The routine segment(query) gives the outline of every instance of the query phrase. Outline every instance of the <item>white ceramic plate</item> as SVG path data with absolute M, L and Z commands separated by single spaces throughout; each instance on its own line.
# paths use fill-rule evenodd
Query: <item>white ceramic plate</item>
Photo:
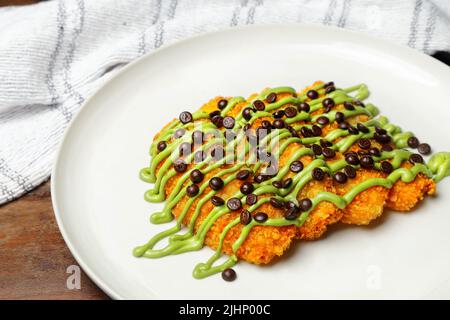
M 132 248 L 166 227 L 149 224 L 149 215 L 162 207 L 144 202 L 143 193 L 151 186 L 139 180 L 137 172 L 149 162 L 148 149 L 155 132 L 184 110 L 193 110 L 216 95 L 247 95 L 268 86 L 288 85 L 300 88 L 318 79 L 333 80 L 342 87 L 362 82 L 367 83 L 372 93 L 369 100 L 394 122 L 414 131 L 422 140 L 430 142 L 435 150 L 450 150 L 450 89 L 450 68 L 413 50 L 344 30 L 314 26 L 285 25 L 248 27 L 210 34 L 179 42 L 148 55 L 127 67 L 93 96 L 85 105 L 66 132 L 54 169 L 52 183 L 53 204 L 60 229 L 75 258 L 94 281 L 113 298 L 245 299 L 386 298 L 450 298 L 450 292 L 450 181 L 443 181 L 439 186 L 439 196 L 427 200 L 410 214 L 389 213 L 369 227 L 333 227 L 326 237 L 317 241 L 298 243 L 283 259 L 268 267 L 259 267 L 241 261 L 236 267 L 239 279 L 232 283 L 225 283 L 219 275 L 202 280 L 192 279 L 191 272 L 196 263 L 205 261 L 213 251 L 208 248 L 196 252 L 154 260 L 133 258 Z

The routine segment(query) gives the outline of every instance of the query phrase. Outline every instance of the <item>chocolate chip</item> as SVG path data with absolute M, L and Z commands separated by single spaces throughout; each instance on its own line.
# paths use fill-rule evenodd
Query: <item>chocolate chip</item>
M 359 134 L 359 130 L 355 127 L 350 125 L 349 124 L 347 130 L 348 130 L 350 134 L 355 135 Z
M 311 149 L 316 156 L 321 155 L 322 153 L 322 148 L 321 146 L 317 144 L 313 144 L 312 146 L 311 144 Z
M 274 92 L 270 93 L 268 96 L 267 94 L 266 100 L 268 103 L 272 103 L 276 101 L 277 99 L 277 94 Z
M 387 131 L 384 129 L 378 126 L 375 126 L 375 132 L 381 135 L 383 134 L 387 134 Z
M 369 169 L 374 167 L 374 162 L 373 158 L 367 155 L 360 157 L 360 164 L 362 168 L 364 168 Z
M 344 108 L 347 110 L 351 110 L 349 111 L 355 110 L 355 108 L 352 103 L 351 103 L 347 101 L 344 102 Z
M 317 99 L 319 97 L 319 93 L 315 90 L 309 90 L 307 93 L 307 97 L 311 99 Z
M 187 165 L 183 160 L 179 159 L 174 162 L 174 170 L 179 173 L 182 173 L 186 171 L 187 169 Z
M 312 130 L 305 126 L 300 129 L 300 133 L 301 133 L 303 137 L 308 138 L 308 137 L 312 137 L 314 136 L 312 132 Z
M 370 131 L 365 125 L 361 123 L 357 123 L 357 129 L 363 133 L 369 133 Z
M 336 112 L 335 117 L 335 121 L 338 123 L 342 123 L 345 119 L 345 115 L 341 112 Z
M 322 102 L 322 104 L 324 107 L 329 109 L 335 106 L 335 103 L 333 99 L 329 98 L 325 98 Z
M 224 116 L 223 122 L 223 126 L 228 129 L 230 129 L 234 128 L 235 124 L 235 120 L 234 118 L 230 116 L 226 116 L 225 118 Z
M 157 149 L 160 153 L 161 152 L 166 149 L 167 145 L 168 144 L 164 141 L 160 141 L 157 145 Z
M 257 110 L 259 111 L 263 111 L 265 109 L 265 105 L 263 101 L 259 100 L 255 100 L 253 103 L 253 107 Z
M 370 149 L 371 144 L 370 140 L 365 138 L 362 138 L 358 140 L 358 145 L 361 149 L 365 149 L 366 150 Z
M 407 143 L 410 148 L 416 148 L 418 147 L 420 143 L 418 138 L 414 136 L 413 136 L 409 138 L 408 137 Z
M 216 116 L 212 118 L 211 121 L 217 128 L 219 128 L 223 127 L 223 122 L 224 118 L 220 116 Z
M 223 188 L 224 184 L 223 180 L 221 178 L 217 177 L 214 177 L 210 180 L 209 185 L 213 190 L 217 191 Z
M 277 129 L 281 129 L 285 127 L 285 122 L 283 120 L 279 119 L 275 119 L 272 124 L 273 127 Z
M 324 84 L 324 86 L 325 88 L 330 87 L 335 85 L 333 81 L 330 81 Z
M 285 109 L 285 114 L 287 118 L 292 118 L 296 116 L 297 114 L 297 109 L 291 106 Z
M 331 142 L 324 139 L 320 139 L 320 144 L 323 148 L 327 147 L 331 147 L 333 144 Z
M 336 90 L 337 89 L 333 86 L 329 86 L 325 88 L 325 93 L 328 94 Z
M 232 269 L 230 268 L 226 268 L 222 273 L 222 277 L 224 281 L 230 282 L 235 280 L 237 276 L 236 277 L 236 272 Z
M 349 155 L 353 155 L 357 156 L 357 153 L 354 151 L 348 151 L 344 153 L 345 156 Z
M 289 131 L 291 133 L 292 137 L 294 137 L 298 138 L 299 136 L 299 134 L 297 132 L 292 126 L 288 125 L 286 127 Z
M 322 152 L 325 158 L 330 159 L 335 157 L 336 156 L 336 152 L 333 149 L 326 147 L 324 148 L 323 148 Z
M 248 182 L 244 182 L 241 186 L 240 189 L 241 193 L 245 195 L 247 195 L 253 192 L 254 190 L 254 185 Z
M 366 151 L 362 150 L 360 150 L 357 152 L 358 156 L 370 155 L 370 153 Z
M 358 100 L 356 100 L 355 99 L 354 104 L 361 107 L 365 107 L 365 105 L 362 101 Z
M 253 177 L 253 181 L 257 183 L 260 183 L 266 180 L 265 177 L 265 175 L 261 174 L 257 174 Z
M 348 122 L 344 121 L 345 122 L 342 122 L 338 124 L 338 128 L 343 130 L 347 130 L 350 126 Z
M 240 220 L 241 224 L 246 225 L 247 225 L 251 222 L 252 218 L 252 217 L 251 213 L 247 210 L 243 210 L 240 215 Z
M 290 187 L 291 186 L 293 182 L 292 178 L 287 178 L 289 179 L 284 180 L 282 184 L 282 188 L 286 189 Z
M 198 185 L 194 184 L 189 186 L 188 186 L 186 190 L 187 195 L 190 197 L 194 197 L 199 193 L 199 189 Z
M 273 197 L 269 199 L 269 201 L 272 207 L 277 208 L 283 208 L 284 206 L 284 202 L 281 200 L 277 198 Z
M 304 198 L 299 201 L 299 207 L 301 211 L 307 211 L 311 209 L 312 207 L 312 201 L 308 198 Z
M 312 178 L 317 181 L 322 181 L 325 177 L 325 173 L 322 169 L 317 167 L 318 168 L 314 168 L 312 172 Z
M 248 121 L 251 119 L 253 111 L 253 109 L 247 107 L 243 109 L 242 114 L 243 118 Z
M 369 149 L 369 153 L 370 155 L 378 157 L 381 156 L 381 153 L 379 149 L 375 147 Z
M 327 125 L 329 122 L 329 121 L 328 117 L 322 116 L 321 116 L 317 118 L 317 123 L 323 126 L 323 125 Z
M 348 179 L 346 174 L 342 172 L 337 172 L 333 175 L 333 179 L 337 182 L 341 184 L 342 184 L 346 183 Z
M 383 146 L 382 144 L 381 151 L 386 152 L 388 152 L 393 151 L 393 147 L 388 144 L 384 144 Z
M 236 211 L 240 209 L 241 209 L 242 205 L 241 200 L 238 198 L 230 198 L 227 202 L 227 207 L 232 211 Z
M 273 181 L 272 184 L 275 188 L 281 189 L 282 187 L 282 182 L 280 181 Z
M 199 183 L 204 179 L 204 175 L 200 170 L 196 169 L 194 169 L 190 174 L 190 180 L 194 183 Z
M 254 217 L 253 217 L 256 222 L 261 223 L 262 223 L 268 220 L 268 215 L 266 213 L 262 212 L 259 212 L 255 214 Z
M 174 138 L 177 139 L 183 137 L 186 132 L 186 130 L 182 128 L 178 129 L 177 129 L 174 134 Z
M 344 172 L 347 176 L 347 177 L 352 179 L 356 177 L 356 171 L 352 166 L 348 165 L 346 165 L 343 170 Z
M 214 206 L 220 206 L 224 205 L 225 201 L 221 197 L 217 196 L 213 196 L 211 199 L 211 203 L 212 202 Z
M 285 115 L 285 111 L 283 110 L 279 110 L 273 113 L 273 117 L 276 119 L 280 119 Z
M 393 170 L 394 169 L 391 163 L 387 161 L 382 161 L 380 165 L 381 169 L 384 173 L 390 174 Z
M 219 100 L 217 105 L 220 110 L 222 110 L 227 106 L 228 102 L 226 99 L 223 99 Z
M 358 165 L 360 162 L 358 156 L 355 154 L 346 154 L 345 159 L 345 161 L 349 164 L 354 165 Z
M 250 126 L 251 128 L 250 124 L 246 124 L 245 126 L 244 124 L 243 131 L 246 132 L 250 129 Z
M 297 173 L 303 170 L 303 166 L 304 167 L 302 162 L 297 160 L 297 161 L 292 162 L 289 167 L 291 172 Z
M 429 144 L 425 143 L 420 143 L 422 144 L 419 144 L 418 148 L 418 152 L 424 155 L 427 155 L 431 153 L 431 148 Z
M 246 204 L 251 206 L 252 205 L 256 204 L 257 200 L 257 196 L 254 194 L 249 194 L 248 196 L 247 194 L 246 200 Z
M 419 163 L 418 164 L 424 163 L 423 157 L 419 154 L 411 154 L 409 158 L 409 161 L 413 164 Z
M 297 206 L 293 206 L 285 211 L 284 216 L 286 220 L 290 220 L 290 221 L 294 220 L 298 218 L 300 214 L 300 210 Z
M 237 177 L 238 180 L 244 180 L 248 179 L 251 173 L 251 171 L 249 170 L 242 170 L 238 172 L 236 177 Z
M 322 130 L 319 126 L 315 125 L 314 124 L 311 128 L 311 130 L 314 136 L 321 136 L 322 134 Z
M 285 202 L 285 206 L 284 204 L 285 209 L 289 209 L 295 207 L 297 207 L 296 203 L 292 201 L 289 201 Z
M 300 112 L 304 112 L 308 113 L 310 110 L 310 105 L 308 103 L 304 102 L 303 102 L 298 105 L 298 111 Z
M 221 112 L 218 110 L 216 110 L 210 113 L 209 114 L 210 119 L 211 119 L 217 116 L 220 116 Z
M 382 144 L 385 144 L 390 142 L 391 141 L 391 137 L 387 134 L 374 133 L 374 139 L 378 142 Z
M 193 121 L 193 117 L 191 113 L 187 111 L 185 111 L 180 114 L 179 119 L 181 122 L 181 123 L 185 124 Z

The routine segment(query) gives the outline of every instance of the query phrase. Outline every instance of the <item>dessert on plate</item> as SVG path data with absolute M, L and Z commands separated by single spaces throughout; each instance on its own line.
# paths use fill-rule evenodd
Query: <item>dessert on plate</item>
M 290 87 L 267 88 L 259 94 L 252 94 L 246 99 L 242 97 L 216 97 L 194 112 L 184 111 L 156 135 L 150 149 L 151 164 L 140 172 L 141 179 L 155 185 L 144 196 L 148 202 L 165 202 L 165 209 L 150 216 L 153 223 L 165 223 L 176 220 L 168 229 L 156 235 L 145 244 L 135 248 L 133 254 L 139 257 L 156 258 L 201 249 L 205 244 L 216 251 L 207 262 L 197 264 L 193 272 L 194 278 L 202 278 L 220 272 L 225 280 L 235 280 L 236 274 L 232 267 L 240 259 L 257 264 L 266 264 L 282 254 L 297 240 L 312 240 L 321 237 L 332 223 L 366 225 L 381 215 L 385 209 L 404 212 L 411 211 L 425 196 L 435 194 L 437 183 L 450 173 L 450 152 L 435 153 L 427 162 L 423 157 L 431 154 L 431 145 L 421 142 L 412 132 L 406 131 L 388 121 L 373 104 L 365 102 L 369 94 L 367 86 L 363 84 L 341 89 L 332 82 L 326 83 L 319 81 L 298 92 Z M 224 254 L 228 256 L 225 262 L 215 263 Z M 163 239 L 168 240 L 161 248 L 157 244 Z

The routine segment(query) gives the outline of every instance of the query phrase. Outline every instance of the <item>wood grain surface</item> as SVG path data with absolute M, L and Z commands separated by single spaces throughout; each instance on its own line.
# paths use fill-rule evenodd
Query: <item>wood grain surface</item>
M 32 0 L 0 0 L 0 6 L 4 6 L 19 5 L 23 5 L 32 4 L 40 1 Z
M 17 200 L 0 207 L 0 299 L 109 299 L 81 270 L 80 289 L 68 289 L 66 282 L 73 273 L 67 273 L 67 268 L 77 264 L 66 245 L 60 233 L 56 223 L 51 203 L 50 190 L 50 182 L 46 182 L 40 187 Z

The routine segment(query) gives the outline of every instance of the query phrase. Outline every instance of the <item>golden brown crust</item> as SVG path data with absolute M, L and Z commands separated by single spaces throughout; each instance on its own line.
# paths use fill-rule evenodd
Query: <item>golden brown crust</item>
M 433 194 L 435 190 L 435 185 L 433 181 L 420 174 L 412 183 L 397 182 L 391 190 L 378 186 L 370 188 L 358 194 L 352 202 L 344 209 L 339 209 L 333 204 L 329 202 L 321 202 L 311 213 L 302 227 L 291 226 L 281 227 L 257 226 L 252 229 L 244 242 L 237 251 L 237 257 L 256 264 L 267 264 L 276 257 L 281 255 L 288 249 L 295 239 L 313 240 L 322 236 L 329 226 L 340 221 L 347 224 L 365 225 L 377 218 L 383 213 L 384 207 L 399 211 L 409 211 L 427 194 Z M 370 178 L 385 177 L 383 173 L 376 170 L 358 170 L 356 178 L 342 185 L 337 184 L 330 176 L 319 182 L 315 181 L 309 182 L 300 193 L 299 200 L 305 197 L 312 198 L 321 191 L 328 191 L 342 196 L 354 186 Z M 216 250 L 219 243 L 219 236 L 225 227 L 240 215 L 240 211 L 226 214 L 218 219 L 206 234 L 205 243 Z M 244 225 L 238 224 L 232 228 L 226 235 L 222 250 L 225 254 L 232 255 L 232 244 L 237 240 Z M 240 182 L 235 179 L 216 194 L 226 200 L 239 190 Z M 195 223 L 195 233 L 199 229 L 205 219 L 214 208 L 209 200 L 201 209 L 200 214 Z M 290 155 L 303 146 L 297 143 L 292 143 L 280 157 L 280 166 L 289 165 Z M 269 217 L 283 217 L 283 210 L 274 208 L 266 203 L 257 210 L 267 213 Z M 204 105 L 201 109 L 209 113 L 217 109 L 217 102 L 224 97 L 216 97 Z M 172 212 L 177 218 L 182 213 L 189 198 L 185 196 L 175 207 Z M 177 174 L 174 178 L 170 179 L 166 187 L 166 196 L 171 193 L 181 174 Z M 198 201 L 197 198 L 189 208 L 183 224 L 187 225 L 191 219 Z M 238 104 L 230 111 L 229 115 L 236 116 L 249 102 L 243 102 Z M 208 181 L 216 174 L 228 166 L 224 166 L 207 174 L 204 181 Z M 324 135 L 337 127 L 334 123 L 323 128 Z M 357 116 L 349 121 L 367 121 L 367 116 Z M 301 158 L 305 166 L 312 160 L 309 155 Z M 256 128 L 265 118 L 256 120 L 252 127 Z M 290 94 L 279 94 L 280 98 Z M 344 107 L 340 105 L 335 108 L 339 110 Z M 209 186 L 204 194 L 210 191 Z M 375 141 L 374 146 L 380 147 Z M 289 172 L 288 177 L 294 175 Z M 189 180 L 184 186 L 188 186 Z M 314 85 L 321 83 L 317 81 Z M 356 150 L 353 145 L 352 150 Z

